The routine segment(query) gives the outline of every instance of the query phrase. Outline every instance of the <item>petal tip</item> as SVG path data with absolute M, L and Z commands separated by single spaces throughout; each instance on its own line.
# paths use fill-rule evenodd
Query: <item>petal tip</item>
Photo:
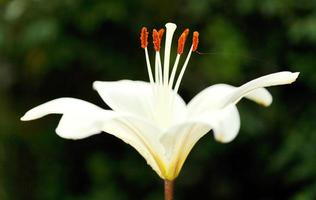
M 26 115 L 23 116 L 19 119 L 22 121 L 28 121 L 29 120 Z
M 297 79 L 300 73 L 301 72 L 294 72 L 293 75 L 294 81 Z
M 272 99 L 271 101 L 263 102 L 258 102 L 259 104 L 265 107 L 269 107 L 272 103 Z
M 215 136 L 215 140 L 221 143 L 225 143 L 223 144 L 229 143 L 235 139 L 236 138 L 227 138 L 223 135 L 225 134 L 222 134 Z
M 29 112 L 31 111 L 29 111 L 25 113 L 20 119 L 22 121 L 29 121 L 35 119 L 35 117 L 31 115 L 33 114 Z
M 224 144 L 232 142 L 237 136 L 238 134 L 233 135 L 235 136 L 230 136 L 224 133 L 220 133 L 216 132 L 216 134 L 213 130 L 213 133 L 214 137 L 217 142 L 224 143 Z
M 59 126 L 57 126 L 56 130 L 55 128 L 55 133 L 60 137 L 64 139 L 73 140 L 77 140 L 82 138 L 79 137 L 75 137 L 75 136 L 74 134 L 70 134 L 66 131 L 64 130 Z
M 288 82 L 289 81 L 288 83 L 290 84 L 294 82 L 295 82 L 298 77 L 300 73 L 301 72 L 290 72 L 291 74 L 290 73 L 288 80 L 289 78 Z
M 261 104 L 262 106 L 267 107 L 268 107 L 272 104 L 273 100 L 272 96 L 269 92 L 269 97 L 265 100 L 267 101 L 262 101 Z
M 93 89 L 96 90 L 97 90 L 98 86 L 99 88 L 100 82 L 101 81 L 94 81 L 92 85 Z

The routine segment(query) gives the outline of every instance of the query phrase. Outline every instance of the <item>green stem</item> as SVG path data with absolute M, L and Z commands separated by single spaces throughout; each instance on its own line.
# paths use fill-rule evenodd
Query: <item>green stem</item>
M 174 185 L 174 181 L 164 180 L 164 192 L 165 200 L 173 200 Z

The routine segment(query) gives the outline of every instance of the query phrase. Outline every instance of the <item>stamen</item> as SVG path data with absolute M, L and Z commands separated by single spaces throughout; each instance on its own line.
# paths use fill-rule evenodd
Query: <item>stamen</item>
M 187 38 L 189 33 L 189 29 L 185 29 L 183 33 L 181 35 L 178 40 L 178 53 L 174 64 L 170 78 L 169 84 L 169 88 L 171 89 L 173 84 L 177 69 L 180 58 L 180 56 L 183 52 L 185 44 Z
M 188 63 L 192 52 L 193 50 L 193 45 L 192 45 L 190 50 L 187 56 L 183 66 L 180 72 L 176 83 L 174 89 L 175 93 L 177 93 L 182 79 Z
M 160 51 L 160 45 L 161 41 L 159 33 L 156 29 L 153 29 L 153 33 L 152 33 L 154 48 L 156 52 Z
M 185 30 L 181 35 L 178 40 L 178 54 L 180 54 L 180 56 L 183 52 L 186 40 L 189 33 L 189 29 L 185 29 Z
M 192 46 L 192 50 L 193 52 L 197 50 L 198 45 L 199 41 L 199 33 L 196 31 L 193 32 Z
M 147 49 L 148 43 L 148 32 L 146 27 L 143 27 L 141 30 L 140 38 L 141 44 L 141 48 L 145 49 L 146 47 Z
M 192 45 L 186 59 L 182 68 L 179 75 L 174 89 L 174 90 L 176 94 L 178 90 L 183 76 L 187 66 L 189 60 L 192 52 L 196 51 L 198 46 L 199 40 L 199 33 L 196 31 L 194 31 L 193 34 Z
M 141 30 L 140 39 L 141 43 L 141 47 L 145 50 L 145 55 L 147 67 L 148 75 L 149 75 L 150 83 L 152 83 L 152 85 L 154 81 L 153 78 L 151 67 L 149 59 L 148 50 L 147 51 L 148 41 L 148 32 L 146 27 L 143 27 Z
M 159 52 L 161 47 L 161 41 L 164 33 L 164 29 L 162 28 L 158 31 L 155 29 L 153 29 L 153 35 L 152 33 L 153 38 L 153 42 L 155 51 L 156 51 L 155 60 L 155 79 L 156 83 L 162 83 L 162 72 L 161 65 L 160 56 Z

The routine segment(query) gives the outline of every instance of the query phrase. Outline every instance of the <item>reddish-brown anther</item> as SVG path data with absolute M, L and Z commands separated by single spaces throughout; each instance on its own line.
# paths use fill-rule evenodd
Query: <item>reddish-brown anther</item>
M 153 38 L 153 42 L 155 51 L 160 51 L 160 45 L 161 41 L 160 39 L 159 32 L 155 29 L 153 29 L 153 33 L 152 34 Z
M 159 34 L 160 41 L 161 41 L 165 31 L 162 27 L 158 32 Z
M 183 52 L 186 40 L 189 33 L 189 29 L 185 29 L 185 30 L 181 35 L 178 40 L 178 54 L 180 54 L 180 56 Z
M 199 33 L 196 31 L 193 32 L 192 47 L 193 45 L 192 50 L 193 52 L 197 50 L 198 45 L 199 41 Z
M 148 32 L 146 27 L 143 27 L 141 30 L 140 39 L 141 43 L 141 47 L 144 49 L 147 48 L 148 44 Z

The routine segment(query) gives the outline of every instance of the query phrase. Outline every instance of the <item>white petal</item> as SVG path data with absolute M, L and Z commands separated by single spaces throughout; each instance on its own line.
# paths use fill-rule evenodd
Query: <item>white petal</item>
M 25 121 L 37 119 L 50 114 L 61 114 L 63 115 L 56 129 L 56 133 L 60 136 L 67 139 L 81 139 L 104 131 L 115 136 L 134 147 L 146 160 L 149 165 L 163 178 L 165 168 L 162 153 L 162 147 L 157 139 L 161 131 L 157 128 L 143 120 L 137 118 L 133 116 L 117 113 L 113 111 L 105 110 L 88 102 L 82 100 L 71 98 L 59 98 L 40 105 L 27 112 L 21 119 L 21 120 Z
M 123 80 L 119 81 L 107 82 L 96 81 L 93 83 L 93 87 L 100 95 L 109 107 L 116 111 L 125 112 L 131 113 L 140 116 L 150 116 L 150 102 L 153 98 L 152 88 L 150 84 L 140 81 L 136 81 Z
M 104 131 L 115 136 L 134 147 L 145 159 L 152 168 L 161 178 L 165 178 L 165 164 L 162 147 L 158 140 L 159 134 L 161 133 L 160 129 L 145 121 L 141 119 L 130 116 L 122 116 L 114 120 L 110 123 L 106 123 L 103 127 L 103 131 Z
M 102 131 L 102 122 L 116 117 L 116 114 L 112 111 L 108 111 L 101 108 L 88 102 L 79 99 L 69 98 L 59 98 L 48 102 L 38 106 L 28 111 L 21 119 L 21 120 L 25 121 L 37 119 L 49 114 L 63 114 L 58 126 L 56 129 L 56 133 L 60 136 L 64 138 L 71 139 L 79 139 L 91 136 L 91 135 L 99 133 Z
M 207 112 L 189 120 L 188 121 L 196 122 L 199 123 L 206 124 L 213 130 L 214 134 L 216 140 L 224 143 L 231 142 L 237 135 L 239 131 L 240 127 L 240 118 L 239 113 L 236 106 L 234 104 L 230 104 L 230 105 L 218 110 Z
M 188 114 L 191 116 L 195 116 L 201 114 L 205 112 L 209 112 L 213 110 L 219 109 L 222 105 L 223 102 L 227 96 L 233 92 L 236 88 L 236 87 L 226 84 L 217 84 L 209 87 L 203 90 L 199 93 L 189 102 L 188 107 Z M 265 106 L 269 106 L 272 102 L 272 97 L 270 93 L 264 88 L 258 88 L 248 93 L 245 97 L 256 102 Z
M 202 137 L 208 132 L 209 132 L 210 128 L 209 124 L 206 124 L 202 122 L 196 121 L 187 122 L 179 124 L 172 127 L 165 131 L 160 140 L 163 145 L 165 149 L 165 154 L 168 165 L 166 178 L 169 180 L 172 180 L 177 177 L 187 157 L 191 150 L 198 140 Z
M 122 81 L 106 82 L 97 81 L 93 83 L 94 90 L 95 88 L 107 105 L 111 107 L 113 110 L 121 112 L 129 113 L 149 120 L 153 120 L 155 110 L 158 106 L 154 105 L 155 101 L 156 103 L 155 98 L 159 98 L 153 95 L 153 86 L 146 82 L 141 81 L 121 80 Z M 175 113 L 182 113 L 185 109 L 185 103 L 182 98 L 178 95 L 176 95 L 175 102 L 176 107 L 175 108 Z
M 168 170 L 167 177 L 171 179 L 175 178 L 180 171 L 189 153 L 193 147 L 198 141 L 201 138 L 208 132 L 212 129 L 216 140 L 224 143 L 232 141 L 237 135 L 240 127 L 240 120 L 238 111 L 235 105 L 231 104 L 223 109 L 214 112 L 206 113 L 196 118 L 192 118 L 189 120 L 180 124 L 175 125 L 164 132 L 161 137 L 160 140 L 165 149 L 165 155 L 168 162 Z
M 218 118 L 212 122 L 209 123 L 213 124 L 213 130 L 215 139 L 220 142 L 225 143 L 231 142 L 234 138 L 235 139 L 239 131 L 240 127 L 240 118 L 239 113 L 235 105 L 231 104 L 231 105 L 227 106 L 219 112 L 216 118 Z M 206 123 L 208 119 L 207 114 L 204 119 Z
M 223 100 L 222 106 L 229 105 L 227 104 L 233 103 L 237 103 L 240 99 L 248 94 L 252 91 L 258 88 L 273 86 L 280 85 L 289 84 L 295 81 L 297 78 L 299 74 L 298 72 L 293 73 L 291 72 L 277 72 L 279 73 L 275 73 L 260 77 L 249 82 L 239 87 L 233 92 L 227 96 L 227 97 L 224 102 Z

